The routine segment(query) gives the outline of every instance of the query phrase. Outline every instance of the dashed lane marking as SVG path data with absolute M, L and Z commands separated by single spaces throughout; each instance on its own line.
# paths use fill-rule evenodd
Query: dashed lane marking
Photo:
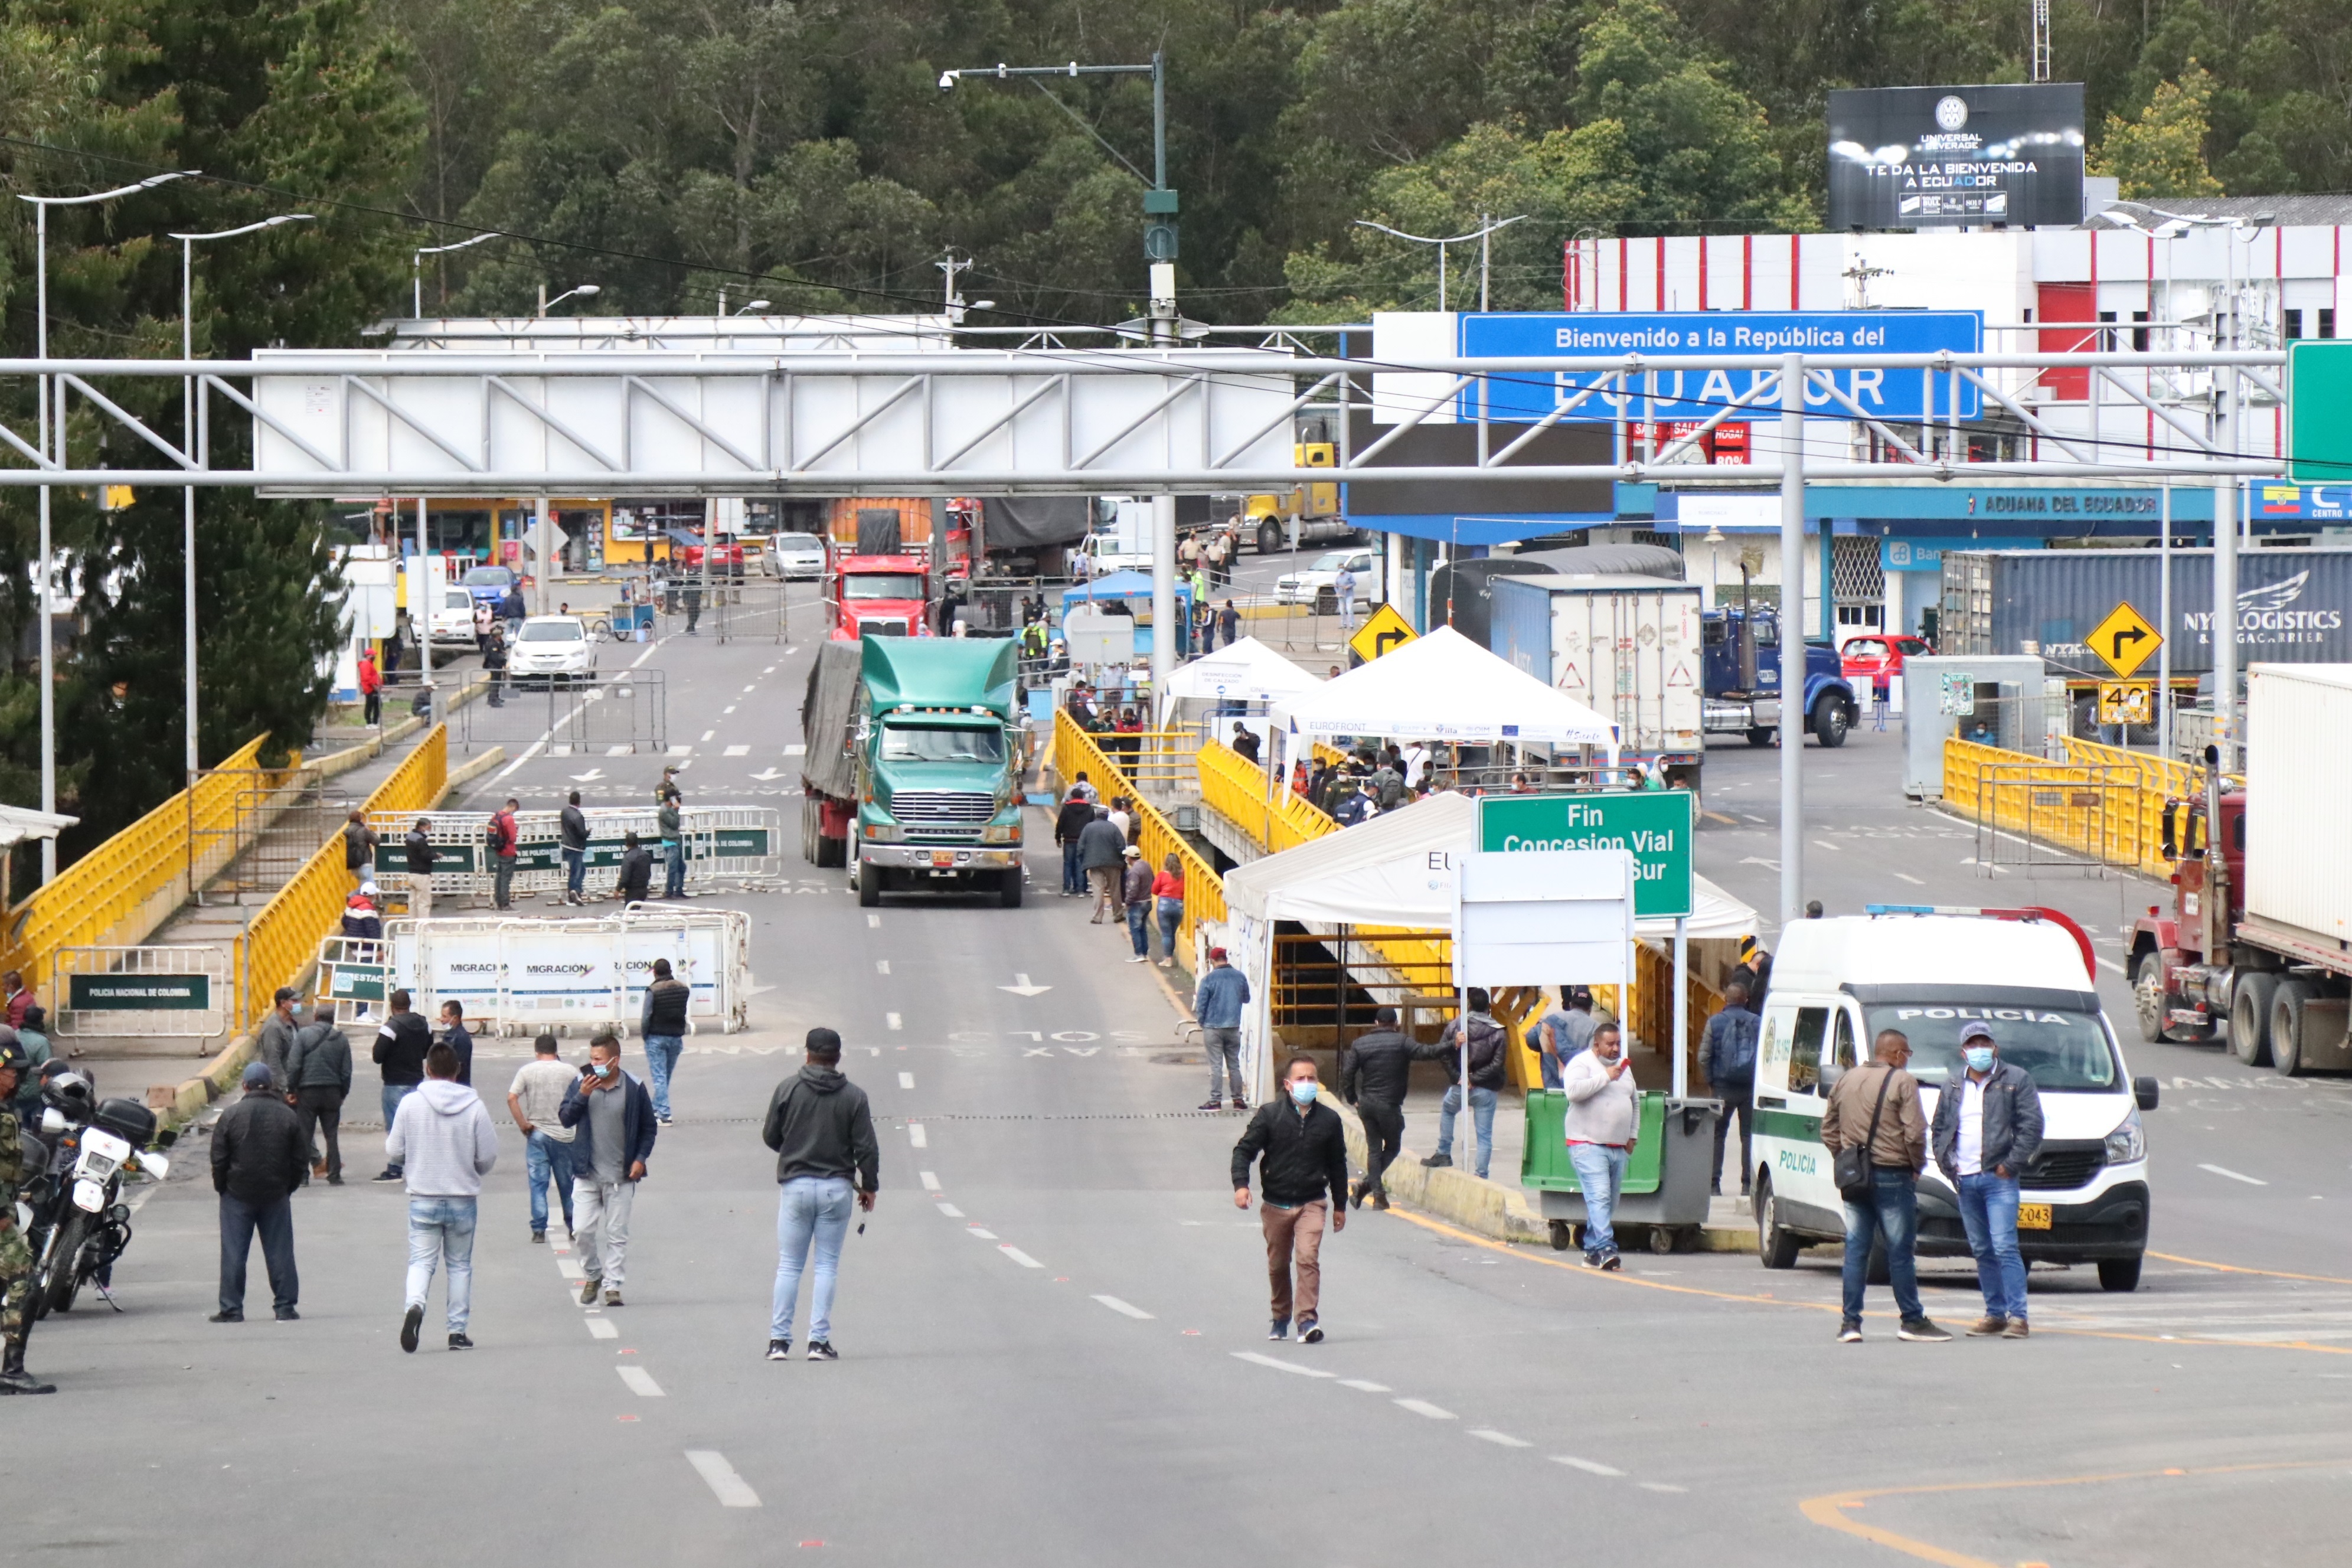
M 915 1086 L 914 1074 L 902 1071 L 898 1074 L 899 1087 L 903 1089 L 912 1089 Z
M 2266 1186 L 2270 1184 L 2267 1181 L 2213 1163 L 2200 1163 L 2197 1168 L 2236 1182 L 2257 1186 Z
M 723 754 L 728 757 L 736 757 L 748 756 L 750 752 L 749 744 L 730 744 L 725 748 Z
M 1393 1404 L 1410 1412 L 1435 1420 L 1453 1420 L 1457 1418 L 1453 1413 L 1424 1400 L 1408 1397 L 1392 1400 Z
M 1894 873 L 1898 879 L 1916 886 L 1927 886 L 1925 880 L 1898 871 Z
M 924 1190 L 936 1193 L 941 1190 L 941 1185 L 935 1173 L 929 1171 L 919 1172 L 919 1182 Z
M 687 1450 L 685 1457 L 709 1486 L 722 1507 L 734 1508 L 757 1508 L 761 1506 L 758 1494 L 738 1473 L 720 1452 L 714 1450 Z
M 1373 1394 L 1389 1394 L 1394 1392 L 1390 1386 L 1362 1379 L 1342 1379 L 1339 1385 L 1360 1391 Z
M 580 1264 L 568 1257 L 557 1259 L 557 1266 L 561 1274 L 565 1279 L 577 1282 L 584 1279 L 584 1271 Z
M 701 735 L 699 743 L 708 743 L 715 738 L 716 730 L 708 730 Z
M 601 1316 L 586 1318 L 588 1330 L 593 1338 L 603 1340 L 614 1339 L 618 1337 L 617 1326 L 611 1321 Z
M 1687 1494 L 1688 1488 L 1669 1483 L 1651 1482 L 1640 1482 L 1636 1484 L 1643 1489 L 1657 1493 L 1671 1494 Z
M 1534 1446 L 1528 1441 L 1493 1429 L 1470 1429 L 1468 1436 L 1507 1448 L 1526 1448 Z
M 1000 1244 L 999 1250 L 1010 1259 L 1022 1267 L 1029 1268 L 1042 1268 L 1043 1265 L 1037 1260 L 1019 1248 L 1009 1244 Z
M 910 1146 L 917 1148 L 924 1148 L 928 1146 L 927 1135 L 924 1126 L 919 1122 L 908 1122 L 908 1127 Z
M 1299 1376 L 1320 1379 L 1335 1378 L 1336 1374 L 1328 1371 L 1313 1368 L 1292 1362 L 1254 1352 L 1231 1352 L 1235 1359 Z
M 663 1397 L 664 1391 L 651 1375 L 640 1366 L 625 1365 L 615 1368 L 624 1384 L 633 1392 L 642 1397 Z
M 1156 1316 L 1115 1296 L 1105 1294 L 1095 1294 L 1092 1299 L 1113 1310 L 1129 1318 L 1143 1321 L 1152 1321 Z
M 1605 1478 L 1621 1478 L 1626 1473 L 1616 1468 L 1574 1456 L 1555 1455 L 1549 1457 L 1552 1462 Z
M 874 914 L 868 914 L 866 919 L 869 929 L 879 929 L 881 922 L 880 916 Z
M 965 1217 L 964 1212 L 951 1203 L 940 1202 L 937 1206 L 941 1214 L 952 1218 L 961 1218 Z
M 886 1013 L 886 1021 L 888 1028 L 895 1031 L 903 1028 L 901 1015 L 896 1012 Z
M 877 960 L 876 967 L 877 973 L 887 975 L 891 973 L 890 963 L 887 959 Z
M 968 1226 L 968 1233 L 978 1238 L 993 1241 L 998 1239 L 996 1233 L 989 1230 L 975 1223 Z
M 687 756 L 691 754 L 693 749 L 691 744 L 682 742 L 671 744 L 667 749 L 667 754 L 674 756 Z

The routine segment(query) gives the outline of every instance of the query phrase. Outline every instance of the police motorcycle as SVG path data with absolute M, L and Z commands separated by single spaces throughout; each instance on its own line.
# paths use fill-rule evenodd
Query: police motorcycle
M 138 1173 L 161 1182 L 170 1167 L 167 1156 L 143 1147 L 155 1138 L 156 1118 L 151 1109 L 127 1099 L 98 1100 L 94 1083 L 88 1074 L 69 1068 L 47 1074 L 42 1089 L 39 1132 L 48 1152 L 43 1174 L 26 1194 L 35 1217 L 26 1236 L 36 1266 L 31 1301 L 36 1318 L 71 1309 L 83 1285 L 94 1282 L 106 1296 L 112 1267 L 131 1239 L 130 1207 L 119 1200 L 124 1177 Z

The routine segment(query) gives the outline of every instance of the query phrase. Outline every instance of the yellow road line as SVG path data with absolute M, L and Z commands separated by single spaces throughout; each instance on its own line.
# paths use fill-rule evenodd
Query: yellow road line
M 2215 1271 L 2304 1281 L 2352 1285 L 2352 1278 L 2336 1277 L 2274 1270 L 2226 1264 L 2150 1251 L 2147 1257 Z

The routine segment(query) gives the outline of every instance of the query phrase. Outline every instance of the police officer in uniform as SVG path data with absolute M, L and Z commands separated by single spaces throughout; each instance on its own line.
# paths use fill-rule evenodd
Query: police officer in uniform
M 0 1047 L 0 1394 L 41 1394 L 54 1392 L 54 1385 L 38 1381 L 25 1371 L 24 1359 L 31 1316 L 33 1259 L 18 1222 L 17 1194 L 33 1169 L 13 1099 L 20 1076 L 29 1063 L 29 1055 L 12 1035 Z

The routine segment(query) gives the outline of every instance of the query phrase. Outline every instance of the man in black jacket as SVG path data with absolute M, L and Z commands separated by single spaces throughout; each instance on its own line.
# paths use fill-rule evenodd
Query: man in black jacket
M 1485 1180 L 1490 1165 L 1494 1121 L 1499 1092 L 1506 1082 L 1507 1037 L 1490 1014 L 1491 1000 L 1487 990 L 1473 987 L 1467 991 L 1469 1100 L 1475 1130 L 1475 1175 Z M 1453 1082 L 1441 1104 L 1437 1150 L 1422 1163 L 1428 1167 L 1451 1166 L 1455 1118 L 1463 1105 L 1460 1018 L 1446 1023 L 1438 1040 L 1443 1058 L 1452 1063 Z
M 404 840 L 409 880 L 408 886 L 409 913 L 417 918 L 430 917 L 432 901 L 431 878 L 437 852 L 430 838 L 430 818 L 420 816 Z
M 777 1179 L 780 1184 L 779 1258 L 772 1304 L 772 1330 L 766 1359 L 787 1360 L 799 1282 L 814 1245 L 815 1261 L 807 1358 L 814 1362 L 838 1359 L 830 1342 L 830 1318 L 839 1259 L 853 1206 L 871 1212 L 878 1187 L 878 1147 L 866 1095 L 838 1070 L 842 1046 L 836 1031 L 821 1026 L 810 1029 L 805 1041 L 805 1064 L 797 1075 L 782 1082 L 773 1093 L 763 1122 L 763 1142 L 778 1154 Z
M 2037 1087 L 2023 1068 L 2000 1059 L 1992 1027 L 1983 1020 L 1969 1020 L 1959 1030 L 1963 1073 L 1948 1079 L 1939 1093 L 1928 1132 L 1933 1159 L 1954 1187 L 1965 1232 L 1978 1267 L 1986 1315 L 1968 1331 L 1973 1337 L 2029 1337 L 2026 1268 L 2017 1237 L 2021 1179 L 2039 1153 L 2046 1123 Z
M 1748 985 L 1736 976 L 1726 984 L 1724 1008 L 1708 1020 L 1701 1047 L 1701 1063 L 1711 1092 L 1725 1104 L 1716 1126 L 1710 1192 L 1721 1194 L 1721 1172 L 1731 1122 L 1736 1115 L 1739 1124 L 1739 1178 L 1741 1196 L 1750 1195 L 1753 1173 L 1751 1140 L 1755 1072 L 1760 1024 L 1757 1015 L 1749 1009 Z
M 651 880 L 655 866 L 655 857 L 643 845 L 637 834 L 629 831 L 625 837 L 625 850 L 619 868 L 615 897 L 626 903 L 644 902 L 649 896 Z
M 1382 1179 L 1386 1169 L 1400 1151 L 1404 1122 L 1402 1109 L 1412 1062 L 1445 1055 L 1444 1047 L 1414 1042 L 1397 1029 L 1398 1015 L 1393 1007 L 1380 1007 L 1373 1016 L 1378 1028 L 1359 1037 L 1340 1053 L 1340 1089 L 1342 1098 L 1357 1109 L 1365 1131 L 1368 1151 L 1368 1170 L 1365 1179 L 1352 1189 L 1351 1201 L 1357 1207 L 1369 1198 L 1381 1210 L 1389 1206 Z
M 297 1116 L 314 1175 L 323 1176 L 330 1184 L 342 1184 L 339 1139 L 340 1111 L 352 1084 L 352 1060 L 350 1041 L 334 1021 L 334 1005 L 321 1002 L 315 1009 L 314 1021 L 298 1033 L 289 1067 Z M 318 1153 L 316 1135 L 322 1128 L 326 1149 L 323 1160 Z
M 1063 864 L 1062 897 L 1077 897 L 1085 891 L 1086 881 L 1080 858 L 1079 840 L 1084 829 L 1095 819 L 1095 804 L 1089 792 L 1082 794 L 1075 785 L 1066 795 L 1057 813 L 1055 828 L 1055 841 L 1062 847 Z
M 259 1231 L 278 1321 L 297 1320 L 298 1282 L 289 1194 L 308 1177 L 307 1147 L 295 1111 L 273 1088 L 269 1068 L 257 1061 L 247 1064 L 243 1078 L 245 1096 L 221 1117 L 211 1140 L 211 1168 L 219 1203 L 221 1242 L 218 1310 L 209 1321 L 242 1322 L 247 1262 L 254 1233 Z
M 568 875 L 563 902 L 573 905 L 583 904 L 584 874 L 590 837 L 588 822 L 581 806 L 581 793 L 575 789 L 569 793 L 567 803 L 561 812 L 559 829 L 561 853 Z
M 388 1000 L 390 1010 L 373 1044 L 372 1058 L 382 1072 L 382 1109 L 384 1126 L 389 1131 L 402 1100 L 423 1082 L 425 1056 L 433 1044 L 430 1026 L 423 1016 L 411 1011 L 411 994 L 404 989 L 394 991 Z M 402 1165 L 390 1163 L 373 1181 L 381 1183 L 401 1182 L 404 1177 Z
M 1236 1208 L 1246 1210 L 1250 1203 L 1249 1166 L 1257 1160 L 1263 1196 L 1261 1224 L 1266 1247 L 1273 1318 L 1269 1339 L 1286 1339 L 1295 1315 L 1291 1265 L 1297 1260 L 1296 1320 L 1302 1343 L 1318 1343 L 1325 1335 L 1319 1322 L 1319 1249 L 1327 1220 L 1332 1232 L 1344 1229 L 1348 1184 L 1344 1127 L 1335 1110 L 1318 1102 L 1320 1088 L 1314 1059 L 1294 1055 L 1286 1065 L 1283 1094 L 1259 1106 L 1234 1148 L 1231 1166 Z

